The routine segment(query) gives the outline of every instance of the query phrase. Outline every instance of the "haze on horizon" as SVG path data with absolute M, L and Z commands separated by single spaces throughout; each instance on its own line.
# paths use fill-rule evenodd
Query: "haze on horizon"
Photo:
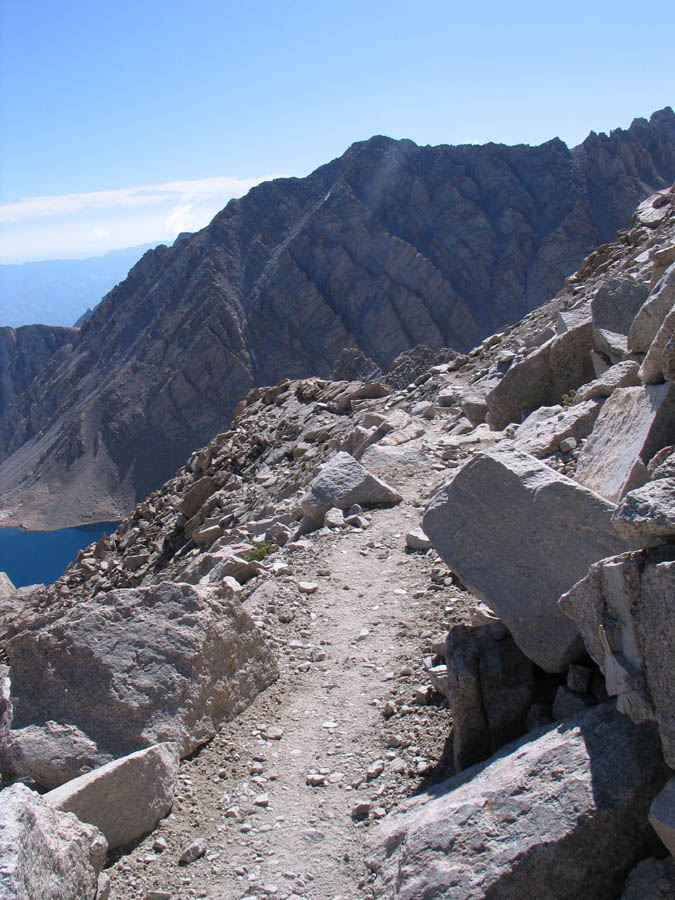
M 91 256 L 150 241 L 172 241 L 179 232 L 204 227 L 231 197 L 244 195 L 254 184 L 280 174 L 302 176 L 343 153 L 350 144 L 379 133 L 424 144 L 501 142 L 538 144 L 557 136 L 573 147 L 592 130 L 608 131 L 673 103 L 675 60 L 658 38 L 675 30 L 675 5 L 661 0 L 642 7 L 626 2 L 568 3 L 551 8 L 529 0 L 471 5 L 431 0 L 416 8 L 400 0 L 346 1 L 339 6 L 299 0 L 284 5 L 265 0 L 244 5 L 201 0 L 189 5 L 156 0 L 105 5 L 76 0 L 64 5 L 41 4 L 39 11 L 21 0 L 0 0 L 0 262 Z M 648 65 L 640 63 L 648 47 Z

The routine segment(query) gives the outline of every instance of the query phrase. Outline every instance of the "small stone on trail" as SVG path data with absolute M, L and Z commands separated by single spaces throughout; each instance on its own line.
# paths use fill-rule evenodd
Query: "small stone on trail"
M 301 593 L 310 594 L 314 593 L 318 589 L 318 585 L 313 582 L 308 582 L 302 581 L 298 583 L 298 589 Z
M 266 793 L 264 793 L 259 795 L 254 798 L 254 805 L 265 808 L 269 805 L 269 795 Z
M 187 865 L 195 861 L 201 857 L 206 853 L 207 847 L 205 840 L 201 838 L 198 838 L 189 845 L 183 852 L 180 857 L 179 862 L 180 865 Z
M 283 733 L 283 729 L 277 726 L 267 726 L 263 732 L 263 736 L 268 740 L 272 740 L 277 741 L 282 739 Z
M 165 839 L 160 837 L 153 842 L 152 848 L 156 853 L 161 853 L 168 849 L 168 845 Z
M 366 773 L 368 780 L 372 780 L 376 778 L 383 772 L 385 765 L 383 760 L 379 759 L 373 762 L 368 768 Z
M 396 711 L 396 707 L 394 703 L 389 700 L 385 702 L 383 709 L 383 715 L 388 718 L 394 715 Z
M 367 818 L 372 808 L 372 803 L 365 801 L 363 801 L 356 804 L 351 811 L 351 818 L 355 820 L 361 820 Z

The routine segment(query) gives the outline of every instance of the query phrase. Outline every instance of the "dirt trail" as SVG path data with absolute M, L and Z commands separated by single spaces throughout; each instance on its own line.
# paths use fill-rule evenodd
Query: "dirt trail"
M 362 844 L 366 833 L 380 817 L 439 774 L 450 725 L 448 705 L 436 694 L 429 706 L 417 702 L 415 689 L 429 683 L 422 661 L 450 623 L 465 618 L 472 599 L 456 587 L 436 558 L 406 551 L 404 533 L 419 524 L 422 499 L 442 476 L 428 465 L 412 476 L 396 479 L 406 499 L 396 508 L 373 511 L 367 530 L 316 534 L 307 548 L 282 552 L 292 571 L 273 580 L 247 600 L 249 610 L 278 651 L 281 679 L 194 757 L 182 763 L 174 810 L 155 832 L 108 870 L 112 880 L 111 900 L 160 897 L 220 900 L 272 897 L 287 900 L 298 897 L 325 900 L 370 896 Z M 188 866 L 178 866 L 179 854 L 198 837 L 206 841 L 206 854 Z M 309 595 L 298 590 L 299 582 L 313 582 L 318 587 Z M 362 820 L 351 816 L 359 803 L 367 803 Z

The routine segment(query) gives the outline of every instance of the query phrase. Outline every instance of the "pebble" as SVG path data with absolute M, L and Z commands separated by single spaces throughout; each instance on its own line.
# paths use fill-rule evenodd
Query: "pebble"
M 369 814 L 372 808 L 372 803 L 365 801 L 361 801 L 354 806 L 351 811 L 351 819 L 358 820 L 365 819 Z
M 148 890 L 145 895 L 145 900 L 171 900 L 171 893 L 167 891 L 159 890 Z
M 163 837 L 159 837 L 153 842 L 152 849 L 156 851 L 157 853 L 161 853 L 168 849 L 168 845 L 166 841 Z
M 326 782 L 326 776 L 316 773 L 311 773 L 306 776 L 306 784 L 310 786 L 315 787 L 324 786 Z
M 383 715 L 388 718 L 394 715 L 396 711 L 396 707 L 393 702 L 388 700 L 385 703 L 383 707 Z
M 266 726 L 262 735 L 268 740 L 280 741 L 283 736 L 283 729 L 277 726 Z
M 318 584 L 311 582 L 302 581 L 298 583 L 298 590 L 302 593 L 307 594 L 311 594 L 315 592 L 318 588 Z
M 367 776 L 368 780 L 372 780 L 378 777 L 383 772 L 385 765 L 384 761 L 382 759 L 378 759 L 373 762 L 367 769 Z
M 269 794 L 263 793 L 254 798 L 254 805 L 265 808 L 269 805 Z
M 179 859 L 179 865 L 187 865 L 198 859 L 206 853 L 207 846 L 205 840 L 201 838 L 197 838 L 184 850 Z

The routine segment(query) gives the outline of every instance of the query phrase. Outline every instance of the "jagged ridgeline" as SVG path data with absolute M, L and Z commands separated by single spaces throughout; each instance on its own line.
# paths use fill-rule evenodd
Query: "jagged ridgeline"
M 227 426 L 236 404 L 251 387 L 311 375 L 328 376 L 346 348 L 360 350 L 374 366 L 386 371 L 400 354 L 420 344 L 466 350 L 505 324 L 514 322 L 553 295 L 594 246 L 613 239 L 643 198 L 675 181 L 675 114 L 668 108 L 607 135 L 594 133 L 572 150 L 556 138 L 540 146 L 422 146 L 378 136 L 352 146 L 344 155 L 304 178 L 279 179 L 260 185 L 228 206 L 202 231 L 147 253 L 101 304 L 73 340 L 56 351 L 25 390 L 13 398 L 0 421 L 0 485 L 5 523 L 56 526 L 118 517 L 170 475 L 191 451 Z

